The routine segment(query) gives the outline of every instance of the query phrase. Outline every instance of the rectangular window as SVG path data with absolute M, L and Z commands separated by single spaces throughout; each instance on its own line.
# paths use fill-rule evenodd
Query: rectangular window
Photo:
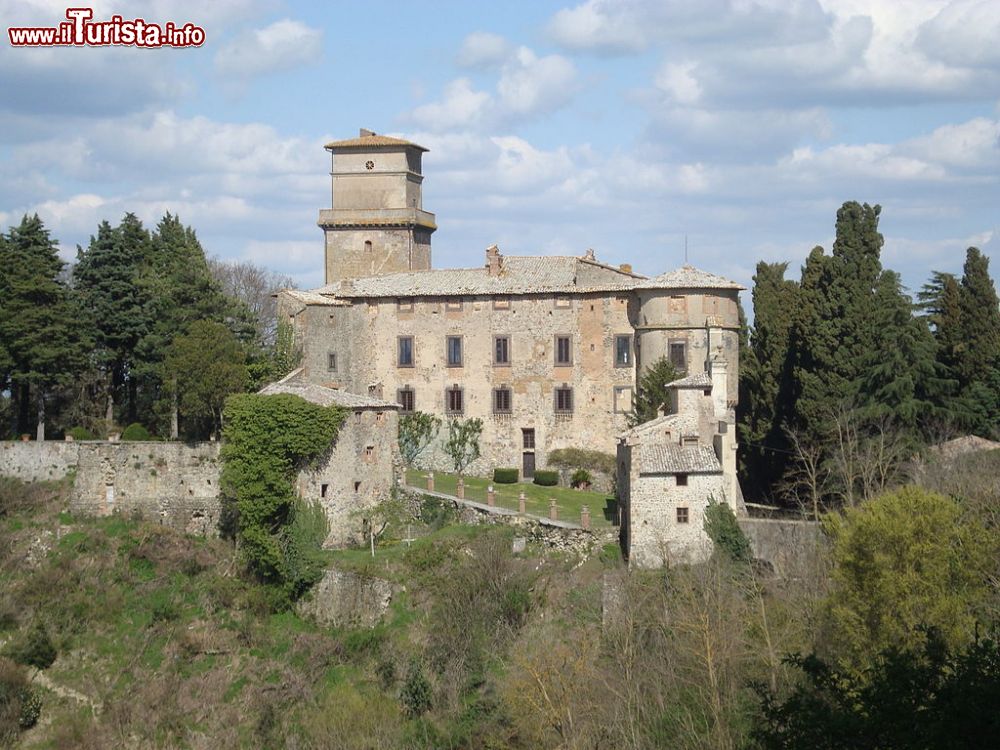
M 632 365 L 632 336 L 628 335 L 615 335 L 615 367 L 627 367 Z
M 686 355 L 686 342 L 680 341 L 671 341 L 669 344 L 669 360 L 675 367 L 681 370 L 686 370 L 687 366 Z
M 328 354 L 328 371 L 333 372 L 337 372 L 337 354 L 332 352 Z
M 362 421 L 362 416 L 363 412 L 359 410 L 360 411 L 355 411 L 355 422 L 357 423 L 361 423 Z
M 688 474 L 676 474 L 676 486 L 688 486 Z
M 535 447 L 535 429 L 522 429 L 522 433 L 523 449 L 528 450 L 533 450 Z
M 401 389 L 397 390 L 397 403 L 400 403 L 402 413 L 411 413 L 415 411 L 414 405 L 415 403 L 415 394 L 412 388 L 406 387 Z
M 463 363 L 462 352 L 462 336 L 448 336 L 446 340 L 446 354 L 448 367 L 461 367 Z
M 493 309 L 498 310 L 506 310 L 510 309 L 511 302 L 510 298 L 504 297 L 499 298 L 494 298 L 493 303 Z
M 329 485 L 325 483 L 321 484 L 321 498 L 325 498 L 327 497 L 328 489 Z
M 677 523 L 682 524 L 687 524 L 689 521 L 688 508 L 684 507 L 677 507 L 676 510 L 676 515 Z
M 572 365 L 572 344 L 570 336 L 563 336 L 557 335 L 554 342 L 555 364 L 561 366 L 565 366 Z
M 669 313 L 682 313 L 686 312 L 687 304 L 687 298 L 682 295 L 673 295 L 669 298 L 668 309 Z
M 414 340 L 412 336 L 401 336 L 397 338 L 398 344 L 398 348 L 397 367 L 414 367 Z
M 571 387 L 564 385 L 555 389 L 555 413 L 572 413 L 573 409 L 573 391 Z
M 397 308 L 398 312 L 413 312 L 414 308 L 414 304 L 412 298 L 397 298 Z
M 510 365 L 510 336 L 494 336 L 494 365 Z
M 501 387 L 493 390 L 493 411 L 497 414 L 507 414 L 511 413 L 512 393 L 511 389 L 507 387 Z
M 445 390 L 445 409 L 447 414 L 460 414 L 464 413 L 463 393 L 463 389 L 456 385 Z
M 365 449 L 365 458 L 371 460 L 374 456 L 374 445 L 367 445 Z
M 445 307 L 446 311 L 458 311 L 462 310 L 463 304 L 461 299 L 450 299 L 445 301 Z
M 571 308 L 572 304 L 572 300 L 568 297 L 556 297 L 554 303 L 554 307 L 564 309 Z
M 618 386 L 614 388 L 614 409 L 615 413 L 631 413 L 633 409 L 632 403 L 633 393 L 633 388 L 630 386 Z

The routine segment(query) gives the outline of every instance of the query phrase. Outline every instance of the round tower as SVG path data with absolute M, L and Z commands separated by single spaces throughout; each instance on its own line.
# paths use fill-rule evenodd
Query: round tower
M 694 375 L 710 371 L 709 364 L 714 358 L 726 362 L 726 401 L 735 406 L 738 392 L 739 323 L 738 294 L 744 287 L 722 277 L 686 265 L 640 283 L 634 288 L 638 299 L 636 329 L 638 377 L 657 360 L 666 356 L 683 374 Z

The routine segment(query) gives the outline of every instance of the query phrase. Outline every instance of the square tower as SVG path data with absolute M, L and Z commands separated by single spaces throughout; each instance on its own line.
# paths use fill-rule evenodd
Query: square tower
M 320 211 L 318 223 L 325 235 L 325 277 L 327 285 L 345 279 L 380 275 L 413 270 L 429 270 L 431 261 L 431 235 L 436 228 L 434 215 L 422 209 L 422 153 L 428 149 L 410 142 L 361 129 L 359 137 L 325 144 L 332 157 L 332 189 L 331 208 Z

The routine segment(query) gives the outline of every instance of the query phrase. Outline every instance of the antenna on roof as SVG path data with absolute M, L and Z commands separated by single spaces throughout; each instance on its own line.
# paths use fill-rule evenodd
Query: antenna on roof
M 685 234 L 684 241 L 684 260 L 686 266 L 688 263 L 688 236 L 689 235 Z

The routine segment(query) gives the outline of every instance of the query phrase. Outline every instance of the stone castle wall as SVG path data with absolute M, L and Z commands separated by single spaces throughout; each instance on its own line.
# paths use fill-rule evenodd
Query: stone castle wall
M 26 442 L 16 442 L 0 441 L 0 476 L 12 477 L 25 482 L 36 482 L 61 479 L 76 468 L 81 443 L 48 441 L 40 443 L 34 441 Z

